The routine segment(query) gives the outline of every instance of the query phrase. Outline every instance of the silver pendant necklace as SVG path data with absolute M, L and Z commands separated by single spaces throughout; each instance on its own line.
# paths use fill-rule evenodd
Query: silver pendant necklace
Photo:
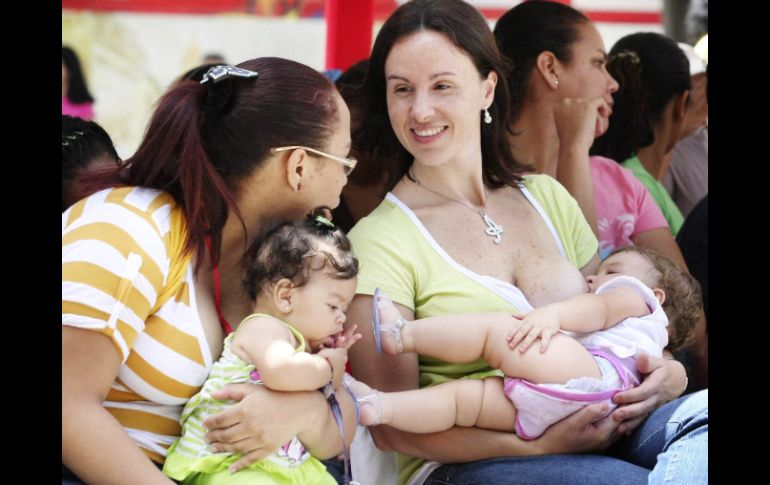
M 478 209 L 463 201 L 449 197 L 423 185 L 410 166 L 410 172 L 417 185 L 430 192 L 450 201 L 457 203 L 478 213 L 481 217 L 486 226 L 485 230 L 485 234 L 494 238 L 494 243 L 498 245 L 501 241 L 501 237 L 503 232 L 503 227 L 497 223 L 485 212 L 485 208 L 487 199 L 486 190 L 484 194 L 484 203 L 481 209 Z

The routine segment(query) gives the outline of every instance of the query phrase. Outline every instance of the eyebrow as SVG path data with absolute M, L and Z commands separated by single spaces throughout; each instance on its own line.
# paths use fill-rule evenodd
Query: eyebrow
M 618 265 L 618 263 L 612 262 L 610 263 L 609 263 L 605 266 L 605 270 L 617 269 Z
M 456 74 L 451 71 L 444 71 L 438 73 L 432 74 L 429 79 L 432 80 L 438 77 L 448 75 L 455 76 Z M 401 80 L 407 82 L 411 82 L 409 79 L 398 75 L 392 74 L 387 77 L 387 80 Z
M 605 60 L 608 56 L 607 53 L 603 50 L 601 49 L 597 49 L 597 51 Z

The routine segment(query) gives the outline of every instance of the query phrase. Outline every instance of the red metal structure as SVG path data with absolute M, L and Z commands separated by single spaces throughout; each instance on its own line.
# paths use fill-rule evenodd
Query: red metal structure
M 208 14 L 230 12 L 240 12 L 259 15 L 286 15 L 291 13 L 304 17 L 319 17 L 323 11 L 327 26 L 326 56 L 325 65 L 327 69 L 345 70 L 357 61 L 368 57 L 372 41 L 372 31 L 375 20 L 384 20 L 399 4 L 394 0 L 277 0 L 268 4 L 262 4 L 257 0 L 62 0 L 62 8 L 107 11 L 154 12 Z M 584 10 L 585 14 L 594 22 L 662 23 L 661 12 L 607 11 Z M 497 19 L 513 5 L 500 1 L 501 7 L 479 7 L 480 12 L 489 19 Z M 570 5 L 572 0 L 553 0 Z
M 326 7 L 325 16 L 327 25 L 326 58 L 325 64 L 327 69 L 339 69 L 344 71 L 357 61 L 368 58 L 372 41 L 374 1 L 354 0 L 326 0 Z

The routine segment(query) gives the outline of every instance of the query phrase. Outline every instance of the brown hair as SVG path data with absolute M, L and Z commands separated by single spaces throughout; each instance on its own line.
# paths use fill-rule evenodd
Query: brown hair
M 242 62 L 238 67 L 259 72 L 256 78 L 231 77 L 218 83 L 201 84 L 190 80 L 183 80 L 175 85 L 161 98 L 148 126 L 145 136 L 135 154 L 125 162 L 125 169 L 90 181 L 89 194 L 108 187 L 127 185 L 158 189 L 169 193 L 184 209 L 188 231 L 185 248 L 188 252 L 203 246 L 206 236 L 211 237 L 213 258 L 218 262 L 222 229 L 231 210 L 240 219 L 245 231 L 245 225 L 236 204 L 237 195 L 244 189 L 243 182 L 266 162 L 272 147 L 295 145 L 322 148 L 333 131 L 333 124 L 337 118 L 336 89 L 324 76 L 308 66 L 286 59 L 266 57 Z M 196 261 L 199 266 L 204 254 L 201 250 Z
M 286 277 L 297 287 L 305 285 L 313 272 L 317 272 L 328 266 L 331 270 L 330 276 L 335 279 L 345 280 L 353 278 L 358 274 L 358 261 L 352 254 L 350 242 L 342 230 L 329 222 L 331 211 L 327 206 L 315 208 L 304 220 L 284 222 L 269 230 L 252 244 L 253 259 L 248 263 L 247 274 L 242 282 L 252 300 L 256 300 L 263 288 Z M 321 265 L 314 263 L 312 256 L 323 256 Z
M 398 7 L 384 23 L 375 40 L 372 50 L 367 73 L 363 84 L 359 87 L 364 104 L 361 111 L 362 124 L 352 131 L 354 148 L 375 162 L 388 176 L 385 190 L 390 190 L 407 173 L 413 162 L 413 157 L 399 142 L 392 128 L 388 113 L 386 94 L 385 63 L 393 46 L 399 41 L 417 32 L 428 31 L 442 33 L 453 44 L 467 55 L 474 64 L 481 78 L 486 78 L 493 70 L 499 75 L 495 90 L 494 101 L 488 109 L 495 122 L 491 124 L 482 123 L 481 110 L 478 114 L 478 122 L 481 128 L 482 173 L 484 182 L 488 187 L 499 188 L 506 185 L 515 186 L 521 182 L 523 173 L 529 168 L 516 161 L 512 154 L 506 136 L 510 106 L 507 76 L 508 64 L 498 50 L 494 37 L 485 19 L 475 7 L 461 0 L 413 0 Z M 381 175 L 376 173 L 374 183 L 379 182 Z
M 631 246 L 619 249 L 612 252 L 610 256 L 624 252 L 630 252 L 638 254 L 650 263 L 656 271 L 653 277 L 656 281 L 654 286 L 658 287 L 665 292 L 665 300 L 662 307 L 669 320 L 668 330 L 669 342 L 665 349 L 673 352 L 685 347 L 693 341 L 695 328 L 702 312 L 702 298 L 700 284 L 686 271 L 681 269 L 670 260 L 649 249 Z

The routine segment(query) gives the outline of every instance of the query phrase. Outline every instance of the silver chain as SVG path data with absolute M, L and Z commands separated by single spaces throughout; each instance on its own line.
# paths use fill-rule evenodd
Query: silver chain
M 498 224 L 487 215 L 485 211 L 487 199 L 487 194 L 484 188 L 484 201 L 481 210 L 463 201 L 442 194 L 421 183 L 421 182 L 411 166 L 409 171 L 417 185 L 428 191 L 445 199 L 462 205 L 478 213 L 486 225 L 485 232 L 488 236 L 493 237 L 495 244 L 499 244 L 501 240 L 501 236 L 503 232 L 503 227 Z

